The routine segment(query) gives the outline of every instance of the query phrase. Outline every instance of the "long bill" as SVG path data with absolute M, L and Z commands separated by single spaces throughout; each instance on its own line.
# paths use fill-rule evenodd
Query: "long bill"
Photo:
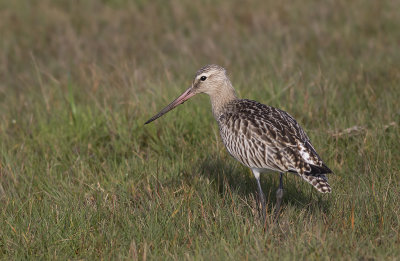
M 165 114 L 179 105 L 184 103 L 187 100 L 196 94 L 193 90 L 193 89 L 194 88 L 190 87 L 182 94 L 167 106 L 163 109 L 157 114 L 144 123 L 147 124 L 157 119 Z

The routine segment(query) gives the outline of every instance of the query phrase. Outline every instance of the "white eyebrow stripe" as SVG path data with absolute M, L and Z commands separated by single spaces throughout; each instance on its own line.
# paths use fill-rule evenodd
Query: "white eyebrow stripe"
M 195 78 L 198 79 L 199 79 L 203 76 L 206 76 L 207 78 L 211 75 L 208 73 L 203 73 L 199 75 Z

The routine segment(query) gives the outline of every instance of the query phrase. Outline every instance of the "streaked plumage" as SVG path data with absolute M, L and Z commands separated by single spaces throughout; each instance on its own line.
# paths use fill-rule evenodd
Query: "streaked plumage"
M 217 65 L 207 65 L 197 72 L 191 87 L 156 115 L 146 122 L 146 124 L 158 118 L 198 93 L 205 93 L 209 95 L 211 102 L 213 114 L 218 123 L 222 140 L 229 153 L 240 162 L 251 169 L 257 181 L 258 191 L 262 205 L 262 212 L 264 219 L 266 211 L 265 205 L 266 201 L 259 179 L 260 173 L 270 170 L 280 172 L 280 184 L 277 193 L 277 199 L 275 217 L 278 213 L 283 195 L 283 186 L 282 177 L 284 172 L 289 172 L 297 174 L 309 183 L 321 193 L 328 193 L 332 191 L 325 174 L 332 172 L 323 162 L 312 145 L 308 136 L 295 119 L 286 112 L 251 100 L 243 99 L 238 99 L 224 68 Z
M 255 101 L 243 99 L 237 99 L 225 105 L 224 112 L 219 116 L 218 121 L 221 137 L 225 146 L 232 156 L 246 166 L 252 169 L 254 168 L 284 172 L 291 172 L 296 173 L 322 193 L 332 192 L 324 174 L 332 172 L 322 161 L 310 142 L 309 138 L 301 127 L 292 116 L 281 110 L 261 104 Z

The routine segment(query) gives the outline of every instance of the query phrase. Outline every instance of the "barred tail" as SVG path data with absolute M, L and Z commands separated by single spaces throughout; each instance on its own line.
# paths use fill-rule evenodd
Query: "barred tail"
M 325 175 L 310 175 L 302 174 L 301 177 L 309 183 L 316 189 L 320 192 L 323 193 L 331 193 L 331 188 L 329 184 Z

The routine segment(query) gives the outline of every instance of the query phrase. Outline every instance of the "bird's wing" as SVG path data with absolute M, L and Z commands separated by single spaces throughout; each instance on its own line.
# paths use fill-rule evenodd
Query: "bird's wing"
M 284 111 L 249 100 L 239 100 L 241 101 L 231 105 L 232 107 L 223 115 L 219 119 L 221 135 L 228 150 L 234 157 L 249 167 L 264 168 L 280 171 L 288 171 L 297 173 L 300 175 L 309 175 L 330 173 L 331 171 L 322 161 L 313 147 L 308 136 L 294 118 Z

